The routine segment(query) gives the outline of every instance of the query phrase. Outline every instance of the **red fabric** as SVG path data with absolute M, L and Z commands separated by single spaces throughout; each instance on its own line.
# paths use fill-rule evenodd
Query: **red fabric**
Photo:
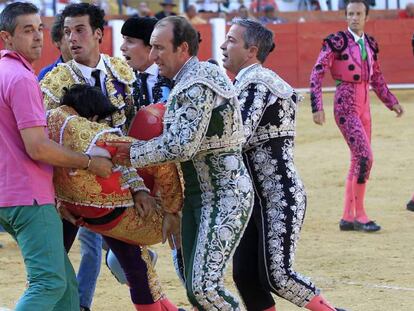
M 162 311 L 176 311 L 179 309 L 167 298 L 163 298 L 165 299 L 160 299 L 159 302 L 160 302 Z
M 144 107 L 138 111 L 130 127 L 128 135 L 137 139 L 142 140 L 149 140 L 162 134 L 163 130 L 163 117 L 165 110 L 165 105 L 158 103 Z
M 78 217 L 94 218 L 98 218 L 103 216 L 107 214 L 113 210 L 109 208 L 101 208 L 88 206 L 73 204 L 68 203 L 64 203 L 65 207 L 74 215 Z
M 102 189 L 102 194 L 107 194 L 118 193 L 120 194 L 129 192 L 129 190 L 127 189 L 122 190 L 120 184 L 121 173 L 119 171 L 117 172 L 113 172 L 110 176 L 106 178 L 102 178 L 97 176 L 96 177 L 97 182 L 99 183 Z
M 409 19 L 414 18 L 414 16 L 408 16 L 407 12 L 404 10 L 402 10 L 398 12 L 398 17 L 400 18 L 407 19 L 407 18 Z
M 157 301 L 157 302 L 150 304 L 134 304 L 135 309 L 138 311 L 163 311 L 161 307 L 160 301 Z
M 137 139 L 146 141 L 158 136 L 162 134 L 163 130 L 163 116 L 165 112 L 165 105 L 162 103 L 155 103 L 142 108 L 138 111 L 130 127 L 128 135 Z M 153 196 L 155 190 L 154 187 L 154 179 L 152 175 L 148 173 L 146 169 L 138 169 L 138 174 L 142 177 L 147 188 L 152 190 L 151 193 Z

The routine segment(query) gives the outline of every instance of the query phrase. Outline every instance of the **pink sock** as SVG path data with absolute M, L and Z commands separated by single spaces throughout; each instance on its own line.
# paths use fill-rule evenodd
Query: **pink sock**
M 336 311 L 334 307 L 330 305 L 330 303 L 321 295 L 317 295 L 319 296 L 314 296 L 311 300 L 306 306 L 305 304 L 305 308 L 312 311 Z
M 161 305 L 161 310 L 164 311 L 176 311 L 179 309 L 167 298 L 163 298 L 165 299 L 160 299 L 159 301 Z
M 344 208 L 343 212 L 342 219 L 346 221 L 353 222 L 355 217 L 355 205 L 353 187 L 352 178 L 347 178 L 346 180 L 345 189 Z
M 160 301 L 157 301 L 157 302 L 150 304 L 134 304 L 136 310 L 139 311 L 163 311 Z
M 264 310 L 262 311 L 276 311 L 276 310 L 275 306 L 273 306 Z
M 414 203 L 414 193 L 411 199 L 411 201 L 413 201 Z
M 365 183 L 361 184 L 357 183 L 357 179 L 358 178 L 354 177 L 353 182 L 353 188 L 355 196 L 355 209 L 356 213 L 355 218 L 358 222 L 362 223 L 366 223 L 370 221 L 366 213 L 364 205 L 365 194 L 367 181 Z

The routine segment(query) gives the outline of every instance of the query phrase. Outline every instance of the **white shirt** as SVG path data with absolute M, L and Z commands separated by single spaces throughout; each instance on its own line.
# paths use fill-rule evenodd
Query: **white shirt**
M 158 75 L 159 69 L 158 67 L 155 63 L 150 66 L 143 72 L 148 73 L 147 82 L 147 86 L 149 99 L 150 103 L 153 103 L 153 88 L 155 85 L 158 79 Z
M 239 81 L 240 77 L 251 67 L 259 63 L 255 63 L 251 65 L 250 65 L 247 67 L 246 67 L 239 71 L 239 72 L 236 76 L 234 80 L 235 82 L 236 80 L 235 84 Z
M 105 79 L 107 75 L 107 71 L 102 56 L 101 56 L 99 61 L 96 67 L 92 68 L 88 66 L 78 63 L 74 61 L 75 64 L 81 72 L 81 73 L 85 80 L 89 85 L 94 86 L 95 84 L 95 78 L 92 77 L 92 72 L 96 70 L 100 70 L 101 89 L 105 95 L 107 95 L 106 90 L 105 83 Z
M 359 36 L 355 33 L 348 27 L 348 30 L 352 35 L 356 43 L 359 43 L 357 42 L 361 39 L 365 40 L 364 39 L 364 34 L 363 32 L 361 36 Z M 361 50 L 362 50 L 361 46 L 358 44 L 360 49 Z M 364 42 L 365 44 L 365 41 Z

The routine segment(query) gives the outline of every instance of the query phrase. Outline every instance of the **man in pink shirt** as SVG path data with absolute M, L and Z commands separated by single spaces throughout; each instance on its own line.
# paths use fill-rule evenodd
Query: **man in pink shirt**
M 79 310 L 79 302 L 76 278 L 63 246 L 62 224 L 54 206 L 55 199 L 52 181 L 53 173 L 52 165 L 80 169 L 87 169 L 103 177 L 109 176 L 113 165 L 109 160 L 73 152 L 49 140 L 46 131 L 46 119 L 42 96 L 31 64 L 40 57 L 43 44 L 43 26 L 36 6 L 29 3 L 16 2 L 7 6 L 0 14 L 0 37 L 3 41 L 6 49 L 0 52 L 0 153 L 2 157 L 0 165 L 0 224 L 17 242 L 24 258 L 29 286 L 17 304 L 15 310 L 47 311 L 52 310 L 66 311 Z

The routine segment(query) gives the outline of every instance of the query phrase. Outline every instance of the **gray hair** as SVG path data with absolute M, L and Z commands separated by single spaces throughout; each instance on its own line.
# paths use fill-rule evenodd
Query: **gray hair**
M 21 15 L 38 14 L 40 10 L 36 6 L 31 3 L 25 2 L 15 2 L 6 6 L 0 14 L 0 31 L 6 31 L 13 35 L 15 30 L 17 26 L 17 20 L 16 22 L 17 17 Z
M 275 46 L 274 41 L 274 37 L 273 32 L 266 28 L 258 22 L 251 19 L 234 18 L 232 21 L 232 25 L 238 25 L 244 27 L 246 30 L 243 35 L 244 45 L 246 49 L 252 46 L 256 46 L 258 49 L 257 55 L 257 59 L 262 63 L 265 61 L 269 53 L 273 50 Z

